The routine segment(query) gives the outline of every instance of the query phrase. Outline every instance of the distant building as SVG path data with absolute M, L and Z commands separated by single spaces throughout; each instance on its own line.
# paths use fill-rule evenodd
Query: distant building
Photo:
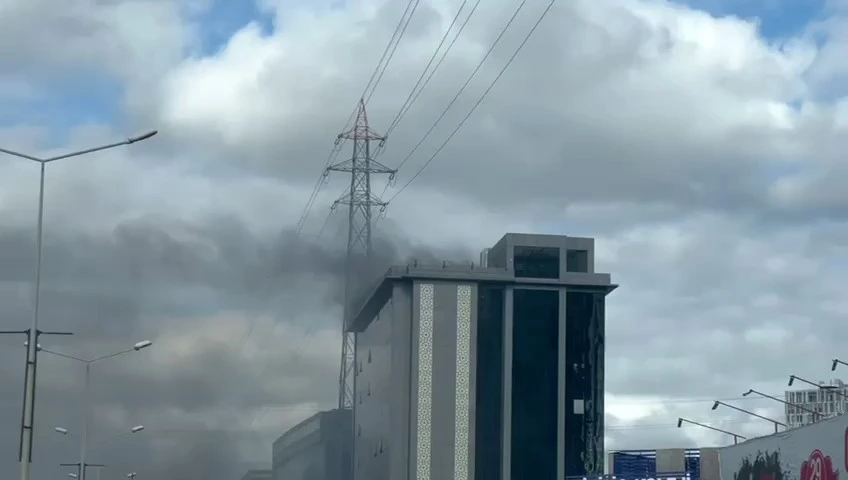
M 242 476 L 241 480 L 272 480 L 272 470 L 249 470 Z
M 822 387 L 799 390 L 790 390 L 785 392 L 785 401 L 793 405 L 785 405 L 785 422 L 788 428 L 794 428 L 814 423 L 814 416 L 811 411 L 817 412 L 820 419 L 836 415 L 844 414 L 848 409 L 848 386 L 842 380 L 836 379 L 829 382 L 819 382 Z
M 352 480 L 352 460 L 351 456 L 352 440 L 352 414 L 350 410 L 331 410 L 318 413 L 293 427 L 275 441 L 272 448 L 272 460 L 273 480 Z
M 605 296 L 616 288 L 608 274 L 594 272 L 594 239 L 547 235 L 508 234 L 480 256 L 484 266 L 441 265 L 437 267 L 413 265 L 391 267 L 363 303 L 350 317 L 347 330 L 357 332 L 354 414 L 354 480 L 428 480 L 561 479 L 575 475 L 599 475 L 603 473 Z

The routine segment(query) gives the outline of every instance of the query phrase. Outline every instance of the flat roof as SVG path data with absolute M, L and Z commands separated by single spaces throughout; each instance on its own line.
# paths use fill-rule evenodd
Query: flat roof
M 602 291 L 607 295 L 619 286 L 611 282 L 611 275 L 607 273 L 562 272 L 558 279 L 547 279 L 515 277 L 513 269 L 482 267 L 471 265 L 444 264 L 440 267 L 413 265 L 390 267 L 364 298 L 347 326 L 347 330 L 355 332 L 363 331 L 391 297 L 393 284 L 399 282 L 411 282 L 415 280 L 464 282 L 551 287 L 569 287 L 590 290 Z

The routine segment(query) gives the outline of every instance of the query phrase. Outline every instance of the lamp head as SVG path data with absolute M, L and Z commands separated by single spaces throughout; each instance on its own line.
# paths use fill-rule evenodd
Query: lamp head
M 796 377 L 794 375 L 790 375 L 788 383 L 788 386 L 792 386 Z
M 716 410 L 718 408 L 721 403 L 722 402 L 717 401 L 716 400 L 712 406 L 711 410 Z
M 145 140 L 150 138 L 157 134 L 158 132 L 157 130 L 153 130 L 148 132 L 147 132 L 127 139 L 127 143 L 131 143 L 130 144 Z
M 678 418 L 677 427 L 680 428 L 681 428 L 683 423 L 683 419 L 682 418 Z
M 152 342 L 148 340 L 144 340 L 137 343 L 133 346 L 133 349 L 137 351 L 151 346 Z
M 69 433 L 67 429 L 60 427 L 55 427 L 54 430 L 56 432 L 63 435 L 67 435 Z
M 831 370 L 834 371 L 835 371 L 837 366 L 839 362 L 839 360 L 837 359 L 833 359 L 832 362 L 832 366 Z
M 141 431 L 145 429 L 146 428 L 142 425 L 138 425 L 131 428 L 131 433 L 136 433 Z
M 752 392 L 753 394 L 753 389 L 749 389 L 748 391 L 742 394 L 742 396 L 749 396 Z

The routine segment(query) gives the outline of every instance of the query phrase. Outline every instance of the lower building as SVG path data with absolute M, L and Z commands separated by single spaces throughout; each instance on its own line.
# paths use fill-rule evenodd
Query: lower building
M 272 480 L 272 470 L 259 470 L 253 469 L 248 471 L 242 476 L 241 480 Z
M 616 288 L 608 274 L 594 272 L 594 239 L 547 235 L 507 234 L 482 256 L 485 266 L 453 265 L 425 266 L 416 264 L 391 267 L 364 302 L 348 319 L 347 330 L 357 333 L 354 411 L 354 480 L 561 480 L 573 475 L 603 475 L 604 457 L 604 308 L 606 295 Z
M 273 480 L 352 480 L 352 459 L 351 455 L 352 441 L 352 411 L 337 409 L 318 413 L 293 427 L 274 442 L 272 449 L 272 466 Z
M 748 479 L 759 480 L 764 479 L 837 480 L 843 476 L 848 466 L 848 416 L 842 415 L 822 420 L 809 425 L 783 431 L 771 435 L 759 437 L 718 449 L 722 480 Z
M 662 479 L 720 480 L 720 474 L 717 448 L 679 448 L 651 450 L 622 450 L 608 453 L 608 473 L 618 479 L 623 480 Z

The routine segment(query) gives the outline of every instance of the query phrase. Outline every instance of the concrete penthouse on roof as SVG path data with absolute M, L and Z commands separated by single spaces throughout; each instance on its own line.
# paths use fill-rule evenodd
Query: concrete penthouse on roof
M 394 266 L 386 273 L 348 319 L 347 330 L 357 333 L 354 414 L 354 476 L 355 480 L 517 480 L 529 478 L 563 479 L 569 476 L 603 474 L 605 297 L 616 288 L 609 274 L 594 272 L 594 239 L 551 235 L 508 234 L 481 255 L 482 265 Z

